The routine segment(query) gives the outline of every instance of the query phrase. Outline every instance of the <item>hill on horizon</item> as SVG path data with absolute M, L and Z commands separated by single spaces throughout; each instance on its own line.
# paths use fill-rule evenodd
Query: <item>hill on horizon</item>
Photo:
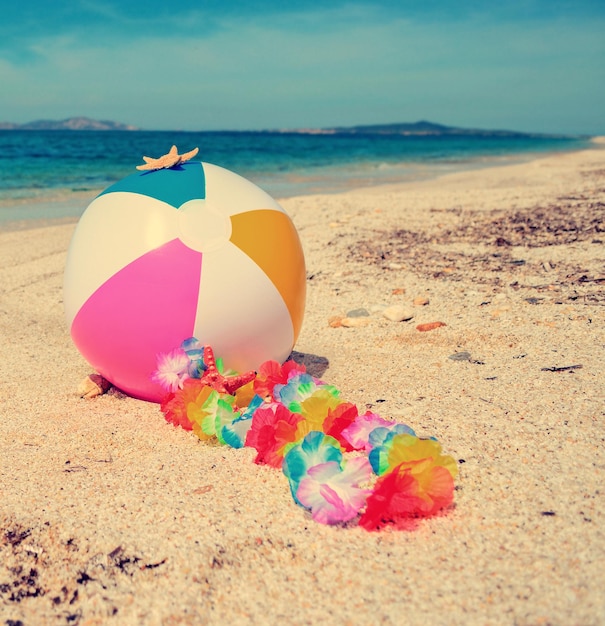
M 139 130 L 137 127 L 130 125 L 108 120 L 96 120 L 82 116 L 77 117 L 73 117 L 62 120 L 51 120 L 45 119 L 37 120 L 23 124 L 7 122 L 0 122 L 0 129 L 5 130 L 72 130 L 77 131 L 100 130 L 115 130 L 134 131 Z
M 251 132 L 317 134 L 382 135 L 435 136 L 450 135 L 520 137 L 539 136 L 546 136 L 541 133 L 531 133 L 516 131 L 464 128 L 445 125 L 424 120 L 411 123 L 398 123 L 348 126 L 343 127 L 305 128 L 281 129 L 267 129 L 259 131 L 234 131 L 226 129 L 222 131 L 189 131 L 193 132 Z M 145 130 L 132 125 L 109 120 L 96 120 L 82 116 L 59 120 L 41 119 L 21 124 L 9 122 L 0 122 L 0 130 L 59 130 L 82 131 L 136 131 Z
M 533 133 L 529 133 L 517 131 L 485 129 L 477 129 L 448 126 L 424 120 L 411 123 L 398 123 L 366 125 L 360 125 L 349 127 L 336 127 L 328 129 L 324 129 L 325 132 L 330 132 L 342 134 L 368 134 L 401 135 L 476 135 L 518 137 L 536 135 Z

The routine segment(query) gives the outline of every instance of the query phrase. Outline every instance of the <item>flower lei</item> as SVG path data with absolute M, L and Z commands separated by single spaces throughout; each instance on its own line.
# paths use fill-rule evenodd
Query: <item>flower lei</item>
M 214 440 L 234 448 L 251 447 L 257 451 L 255 463 L 281 469 L 288 480 L 294 502 L 310 511 L 315 521 L 325 524 L 344 523 L 358 517 L 358 525 L 370 532 L 384 527 L 409 528 L 411 520 L 435 515 L 453 503 L 454 482 L 458 469 L 454 458 L 443 454 L 437 439 L 417 437 L 409 426 L 391 421 L 369 412 L 360 415 L 356 406 L 341 399 L 339 390 L 308 374 L 304 366 L 290 359 L 282 365 L 275 361 L 267 361 L 260 366 L 258 372 L 224 374 L 221 359 L 215 360 L 212 349 L 191 337 L 175 350 L 158 356 L 157 368 L 152 378 L 168 392 L 160 408 L 168 422 L 194 432 L 201 440 Z

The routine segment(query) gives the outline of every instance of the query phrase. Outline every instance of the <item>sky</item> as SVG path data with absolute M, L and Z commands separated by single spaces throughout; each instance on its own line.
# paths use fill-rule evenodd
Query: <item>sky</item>
M 492 0 L 248 0 L 181 0 L 172 3 L 155 0 L 78 0 L 50 3 L 46 0 L 18 0 L 3 7 L 0 22 L 0 121 L 22 123 L 39 119 L 62 119 L 77 116 L 114 120 L 150 130 L 236 130 L 317 128 L 426 120 L 452 126 L 554 133 L 605 134 L 605 2 L 601 0 L 509 0 L 499 3 Z

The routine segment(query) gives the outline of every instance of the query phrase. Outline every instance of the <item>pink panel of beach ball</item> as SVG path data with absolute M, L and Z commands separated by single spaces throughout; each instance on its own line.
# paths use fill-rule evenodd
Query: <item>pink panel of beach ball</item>
M 120 389 L 133 397 L 159 403 L 164 393 L 160 387 L 151 381 L 151 375 L 156 367 L 157 354 L 172 350 L 193 333 L 199 290 L 202 260 L 202 253 L 191 249 L 177 239 L 143 255 L 119 271 L 97 289 L 78 311 L 71 328 L 72 338 L 86 360 L 102 375 Z

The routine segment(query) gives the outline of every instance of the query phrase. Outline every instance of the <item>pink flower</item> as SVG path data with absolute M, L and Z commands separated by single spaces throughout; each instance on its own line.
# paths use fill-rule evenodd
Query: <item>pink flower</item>
M 190 377 L 188 376 L 189 358 L 183 349 L 177 348 L 170 352 L 158 355 L 157 360 L 157 368 L 152 376 L 152 380 L 157 383 L 168 392 L 173 393 L 182 387 L 184 380 Z
M 245 445 L 257 449 L 255 463 L 269 465 L 278 469 L 282 467 L 285 445 L 296 440 L 297 423 L 303 419 L 301 415 L 293 413 L 281 404 L 273 403 L 257 409 L 253 414 L 251 427 L 246 436 Z
M 311 510 L 312 516 L 315 521 L 326 524 L 333 524 L 347 521 L 355 517 L 363 506 L 370 491 L 359 487 L 359 483 L 367 481 L 371 473 L 371 468 L 366 458 L 358 457 L 343 463 L 343 467 L 336 461 L 325 462 L 308 469 L 306 478 L 301 479 L 296 495 L 301 504 Z
M 342 431 L 342 437 L 350 444 L 353 449 L 370 451 L 372 447 L 369 441 L 369 435 L 375 428 L 392 426 L 394 423 L 377 415 L 368 412 L 363 415 L 359 416 L 349 425 Z

